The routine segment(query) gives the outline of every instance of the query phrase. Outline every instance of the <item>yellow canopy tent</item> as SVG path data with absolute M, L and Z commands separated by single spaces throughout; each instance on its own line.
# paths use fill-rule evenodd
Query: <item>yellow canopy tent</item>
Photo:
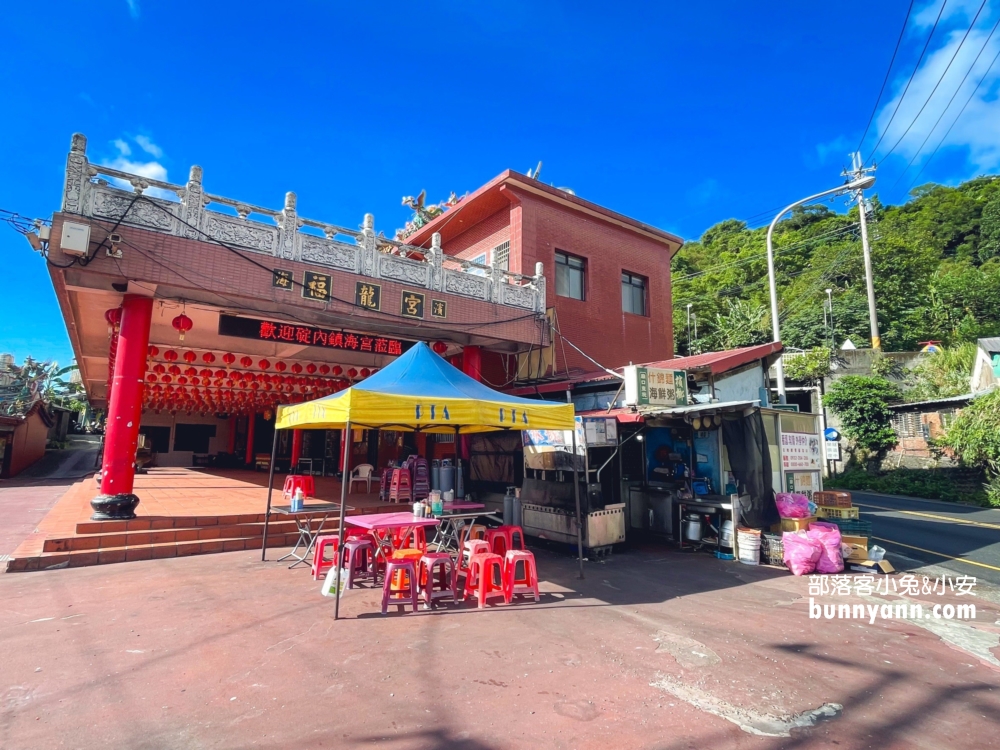
M 574 406 L 570 404 L 520 398 L 496 391 L 469 377 L 437 355 L 424 342 L 419 342 L 396 360 L 364 381 L 336 394 L 305 403 L 277 407 L 263 545 L 266 554 L 267 519 L 270 515 L 278 429 L 343 429 L 348 436 L 352 428 L 463 434 L 503 430 L 571 430 L 575 438 Z M 340 549 L 343 553 L 346 502 L 350 471 L 350 442 L 349 438 L 343 443 L 344 459 L 340 512 Z M 580 526 L 580 508 L 577 500 L 578 537 Z M 578 544 L 582 572 L 582 539 Z M 339 596 L 335 608 L 335 618 L 339 613 Z

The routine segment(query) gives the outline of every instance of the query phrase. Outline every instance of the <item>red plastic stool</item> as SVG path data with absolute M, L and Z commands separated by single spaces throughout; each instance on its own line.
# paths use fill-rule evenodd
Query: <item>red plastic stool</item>
M 350 589 L 354 587 L 355 581 L 361 579 L 370 579 L 373 584 L 377 584 L 378 569 L 376 563 L 376 552 L 374 542 L 370 539 L 347 539 L 344 544 L 346 560 L 347 578 L 346 588 Z
M 502 557 L 506 554 L 507 550 L 511 549 L 511 539 L 508 527 L 501 526 L 495 529 L 488 529 L 486 533 L 486 540 L 490 547 L 491 552 Z
M 506 602 L 509 603 L 516 594 L 532 594 L 537 603 L 540 599 L 538 584 L 537 570 L 534 557 L 532 552 L 521 550 L 509 550 L 506 554 L 504 562 L 504 591 Z M 523 565 L 524 575 L 520 578 L 516 576 L 518 562 Z
M 457 590 L 457 569 L 454 561 L 449 553 L 429 553 L 423 555 L 417 563 L 417 580 L 427 608 L 432 607 L 434 600 L 451 597 L 454 602 L 459 601 Z M 438 575 L 435 582 L 435 571 Z
M 333 566 L 336 562 L 336 555 L 339 544 L 339 536 L 333 535 L 320 536 L 315 542 L 314 551 L 314 557 L 312 565 L 312 574 L 314 581 L 322 577 L 324 572 Z M 331 548 L 334 556 L 333 559 L 327 559 L 324 553 L 327 548 Z
M 417 583 L 414 561 L 410 559 L 391 559 L 387 562 L 384 579 L 381 611 L 383 615 L 387 614 L 388 606 L 393 603 L 405 606 L 407 599 L 412 604 L 413 612 L 417 611 L 418 604 Z M 394 581 L 399 578 L 398 586 Z
M 411 548 L 418 549 L 426 553 L 427 545 L 425 529 L 421 526 L 417 526 L 407 531 L 405 537 L 399 534 L 394 534 L 394 546 L 398 549 L 407 549 Z
M 488 543 L 484 540 L 475 539 L 471 539 L 464 542 L 463 547 L 458 557 L 456 569 L 458 574 L 467 574 L 469 570 L 471 558 L 474 554 L 486 553 L 490 552 Z
M 472 556 L 470 563 L 470 570 L 467 576 L 463 597 L 476 594 L 478 598 L 478 608 L 484 608 L 488 599 L 500 597 L 507 601 L 503 585 L 503 558 L 493 553 L 480 553 Z
M 526 550 L 525 537 L 522 527 L 515 525 L 505 525 L 498 528 L 506 530 L 508 534 L 508 549 L 513 549 Z
M 411 477 L 409 469 L 394 469 L 390 483 L 389 498 L 389 502 L 393 502 L 412 501 L 413 497 Z
M 283 490 L 283 496 L 289 498 L 293 497 L 297 489 L 302 489 L 304 497 L 315 497 L 314 479 L 312 475 L 299 475 L 290 474 L 286 478 Z

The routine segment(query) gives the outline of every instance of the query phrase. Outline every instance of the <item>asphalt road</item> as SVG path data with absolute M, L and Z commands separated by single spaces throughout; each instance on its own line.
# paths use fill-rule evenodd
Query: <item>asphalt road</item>
M 873 542 L 889 552 L 940 566 L 1000 586 L 1000 509 L 977 508 L 936 501 L 923 500 L 861 492 L 852 492 L 855 505 L 859 507 L 862 519 L 873 523 Z

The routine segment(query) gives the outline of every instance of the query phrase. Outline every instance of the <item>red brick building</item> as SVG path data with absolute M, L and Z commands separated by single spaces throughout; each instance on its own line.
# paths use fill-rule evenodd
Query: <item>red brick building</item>
M 134 461 L 141 433 L 159 465 L 225 464 L 254 466 L 270 456 L 275 405 L 315 399 L 349 386 L 389 363 L 416 341 L 424 340 L 467 373 L 497 387 L 594 368 L 594 364 L 573 350 L 573 344 L 607 367 L 672 356 L 669 262 L 682 240 L 523 176 L 506 172 L 400 243 L 376 232 L 372 215 L 365 215 L 361 231 L 301 217 L 292 192 L 278 211 L 207 193 L 197 166 L 184 185 L 166 183 L 89 163 L 84 136 L 75 135 L 68 158 L 62 205 L 41 243 L 89 400 L 108 413 L 100 496 L 94 499 L 95 519 L 129 517 L 139 499 L 132 493 Z M 363 431 L 352 436 L 353 463 L 380 465 L 411 448 L 433 458 L 455 453 L 457 446 L 401 433 Z M 279 435 L 277 457 L 293 468 L 306 458 L 324 474 L 336 470 L 340 431 L 295 431 Z
M 670 268 L 672 258 L 683 242 L 680 238 L 577 197 L 569 191 L 553 188 L 522 174 L 506 171 L 406 239 L 411 245 L 428 246 L 434 233 L 440 233 L 442 248 L 447 255 L 501 272 L 535 274 L 535 264 L 540 262 L 546 281 L 546 303 L 561 334 L 605 367 L 618 367 L 633 362 L 665 360 L 673 356 Z M 542 363 L 522 357 L 516 380 L 549 374 L 553 366 L 558 374 L 594 371 L 595 365 L 556 337 Z M 497 358 L 486 356 L 483 365 L 485 378 L 494 383 L 509 383 L 515 374 Z

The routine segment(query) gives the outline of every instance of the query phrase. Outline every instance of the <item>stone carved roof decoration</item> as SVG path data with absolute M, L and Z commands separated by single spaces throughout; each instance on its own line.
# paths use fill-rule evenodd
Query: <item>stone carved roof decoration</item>
M 377 278 L 384 278 L 545 314 L 545 286 L 540 267 L 533 276 L 512 273 L 500 268 L 451 259 L 444 255 L 438 233 L 431 237 L 430 247 L 417 247 L 375 231 L 373 215 L 366 213 L 361 227 L 354 229 L 298 216 L 296 193 L 286 192 L 283 210 L 276 210 L 205 192 L 202 167 L 192 166 L 186 185 L 178 185 L 90 163 L 86 156 L 86 137 L 75 134 L 68 157 L 62 211 L 193 239 L 213 240 L 253 252 Z M 453 205 L 462 199 L 451 197 L 445 204 Z

